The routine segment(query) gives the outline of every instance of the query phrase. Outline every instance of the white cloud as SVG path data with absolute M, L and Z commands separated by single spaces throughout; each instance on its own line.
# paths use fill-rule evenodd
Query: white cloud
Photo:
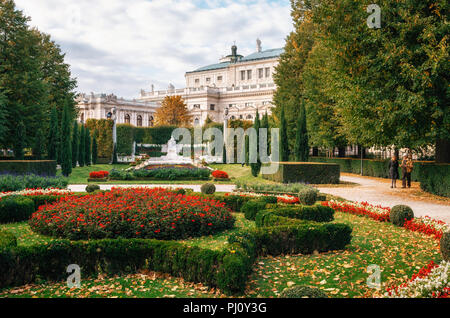
M 78 78 L 79 92 L 112 92 L 123 97 L 136 97 L 141 88 L 149 88 L 152 83 L 158 88 L 166 88 L 170 82 L 179 87 L 184 87 L 184 72 L 209 64 L 216 63 L 221 56 L 229 53 L 234 40 L 238 46 L 240 54 L 246 55 L 255 51 L 257 36 L 262 40 L 264 48 L 275 48 L 283 46 L 285 37 L 292 29 L 290 14 L 290 2 L 286 0 L 275 1 L 271 0 L 247 1 L 241 0 L 69 0 L 16 0 L 17 6 L 32 18 L 30 24 L 51 35 L 67 54 L 66 60 L 72 67 L 73 75 Z

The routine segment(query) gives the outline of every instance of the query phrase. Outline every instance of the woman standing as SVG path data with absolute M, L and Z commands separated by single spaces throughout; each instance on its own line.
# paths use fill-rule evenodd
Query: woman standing
M 396 182 L 399 176 L 398 170 L 399 168 L 399 163 L 397 157 L 394 155 L 391 159 L 389 163 L 389 168 L 390 176 L 392 181 L 391 186 L 391 188 L 396 188 Z

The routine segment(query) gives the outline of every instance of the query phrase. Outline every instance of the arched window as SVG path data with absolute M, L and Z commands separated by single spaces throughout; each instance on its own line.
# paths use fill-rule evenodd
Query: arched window
M 200 120 L 197 118 L 195 118 L 194 123 L 195 126 L 198 126 L 200 124 Z
M 231 116 L 231 119 L 234 120 L 237 118 L 235 116 Z
M 82 113 L 80 117 L 81 122 L 83 123 L 84 121 L 84 113 Z
M 112 118 L 112 114 L 113 113 L 109 112 L 107 114 L 107 119 L 111 119 Z
M 153 116 L 149 116 L 149 125 L 147 126 L 152 127 L 154 126 L 154 117 Z
M 130 124 L 131 122 L 131 118 L 129 114 L 126 114 L 125 117 L 125 122 L 126 124 Z
M 248 120 L 252 120 L 253 118 L 253 116 L 252 115 L 248 115 L 247 118 Z
M 139 115 L 137 117 L 137 125 L 138 127 L 142 127 L 143 123 L 142 117 L 143 116 Z

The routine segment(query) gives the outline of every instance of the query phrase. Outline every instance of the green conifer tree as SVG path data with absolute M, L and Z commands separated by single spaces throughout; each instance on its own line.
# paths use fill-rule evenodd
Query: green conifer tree
M 72 147 L 71 140 L 72 142 L 71 129 L 71 118 L 67 103 L 63 110 L 61 130 L 61 167 L 63 176 L 68 177 L 72 172 Z
M 72 144 L 72 167 L 75 168 L 77 167 L 78 158 L 79 144 L 79 126 L 77 121 L 75 120 L 73 124 Z
M 47 150 L 48 148 L 48 159 L 51 160 L 57 160 L 57 154 L 59 135 L 59 128 L 57 111 L 56 107 L 53 107 L 50 114 L 50 127 L 48 137 Z
M 307 127 L 306 112 L 305 105 L 303 101 L 300 106 L 300 111 L 298 116 L 297 125 L 295 148 L 294 149 L 295 155 L 295 159 L 300 162 L 307 162 L 309 158 L 309 145 Z
M 85 157 L 86 159 L 85 152 L 86 148 L 85 143 L 85 128 L 83 123 L 80 128 L 80 138 L 78 156 L 78 162 L 80 167 L 84 167 L 85 165 Z

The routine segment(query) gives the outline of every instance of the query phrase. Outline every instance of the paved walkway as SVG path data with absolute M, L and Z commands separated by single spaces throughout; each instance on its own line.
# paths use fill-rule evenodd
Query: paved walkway
M 427 216 L 438 219 L 450 224 L 450 202 L 433 200 L 430 196 L 422 195 L 418 183 L 413 183 L 412 189 L 401 189 L 401 181 L 396 183 L 398 188 L 394 189 L 390 189 L 390 180 L 363 177 L 355 175 L 345 174 L 340 177 L 342 181 L 357 183 L 358 185 L 354 187 L 340 187 L 326 188 L 318 187 L 321 192 L 338 196 L 352 201 L 365 202 L 372 204 L 390 207 L 401 204 L 410 206 L 413 210 L 416 216 Z
M 159 184 L 145 185 L 136 184 L 132 185 L 125 185 L 100 185 L 101 190 L 110 190 L 114 187 L 119 188 L 117 187 L 124 188 L 134 188 L 138 187 L 151 188 L 177 188 L 192 189 L 196 192 L 201 192 L 201 185 L 173 185 L 167 184 L 163 185 Z M 235 185 L 225 185 L 221 184 L 216 186 L 216 192 L 231 192 L 235 189 Z M 87 185 L 69 185 L 68 189 L 74 192 L 84 192 Z

